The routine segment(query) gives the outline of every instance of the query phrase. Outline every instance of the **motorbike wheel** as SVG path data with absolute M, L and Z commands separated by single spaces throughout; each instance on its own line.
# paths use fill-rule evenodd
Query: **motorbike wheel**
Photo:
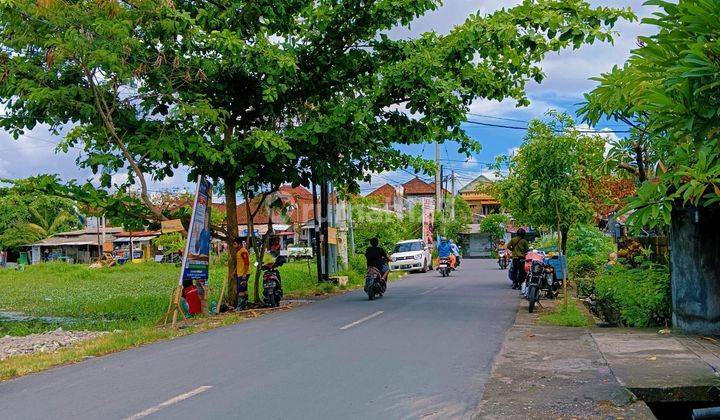
M 539 291 L 537 287 L 537 286 L 532 285 L 534 286 L 529 286 L 527 293 L 528 298 L 529 302 L 529 313 L 533 313 L 535 305 L 538 300 L 539 295 Z
M 374 300 L 374 294 L 375 296 L 374 290 L 373 292 L 372 290 L 368 292 L 368 297 L 370 301 Z
M 276 307 L 276 301 L 275 294 L 271 292 L 268 298 L 268 306 L 271 307 Z

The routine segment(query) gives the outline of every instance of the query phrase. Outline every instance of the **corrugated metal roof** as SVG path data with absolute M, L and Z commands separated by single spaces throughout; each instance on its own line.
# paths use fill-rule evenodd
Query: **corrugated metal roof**
M 98 235 L 101 241 L 102 239 L 102 230 L 99 236 L 95 229 L 86 229 L 60 233 L 33 244 L 27 246 L 75 246 L 98 245 Z M 121 232 L 122 228 L 105 228 L 105 241 L 112 242 L 115 238 L 115 233 Z

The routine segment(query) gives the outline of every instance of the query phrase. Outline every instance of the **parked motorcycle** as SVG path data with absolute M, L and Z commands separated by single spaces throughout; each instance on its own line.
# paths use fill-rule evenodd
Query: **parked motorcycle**
M 278 307 L 283 296 L 281 277 L 278 268 L 284 264 L 286 260 L 284 256 L 278 256 L 274 262 L 264 264 L 262 267 L 263 273 L 263 302 L 266 307 Z
M 537 252 L 531 251 L 526 256 L 525 270 L 526 272 L 526 281 L 524 289 L 524 294 L 529 302 L 529 312 L 532 313 L 536 304 L 539 303 L 542 292 L 544 292 L 546 298 L 552 299 L 556 297 L 562 284 L 562 280 L 558 280 L 556 274 L 554 267 L 546 262 L 545 255 Z
M 510 262 L 509 251 L 505 249 L 500 249 L 498 255 L 498 264 L 501 270 L 502 269 L 507 269 Z
M 529 302 L 529 312 L 533 313 L 536 303 L 539 303 L 540 299 L 540 291 L 545 280 L 545 269 L 544 265 L 541 261 L 533 260 L 530 263 L 530 267 L 528 272 L 526 275 L 526 284 L 527 282 L 526 297 Z
M 386 290 L 386 283 L 382 277 L 382 273 L 375 267 L 370 266 L 367 270 L 365 280 L 365 285 L 364 289 L 368 296 L 369 300 L 374 300 L 376 296 L 381 298 Z
M 439 258 L 438 261 L 437 271 L 439 271 L 442 277 L 448 277 L 453 269 L 451 265 L 451 261 L 449 257 L 442 257 L 444 258 Z

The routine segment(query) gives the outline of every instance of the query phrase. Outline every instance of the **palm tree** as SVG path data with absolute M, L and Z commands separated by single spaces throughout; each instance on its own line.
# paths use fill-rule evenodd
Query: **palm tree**
M 62 228 L 66 226 L 66 223 L 71 221 L 73 217 L 71 214 L 64 210 L 62 210 L 51 219 L 41 213 L 35 208 L 29 206 L 29 210 L 34 220 L 26 224 L 27 228 L 36 233 L 42 238 L 46 238 L 60 232 Z

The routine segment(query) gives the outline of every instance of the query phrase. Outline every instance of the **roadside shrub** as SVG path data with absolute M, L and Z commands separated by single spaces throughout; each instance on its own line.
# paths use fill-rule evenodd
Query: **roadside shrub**
M 595 279 L 596 310 L 607 321 L 630 327 L 648 327 L 669 324 L 671 313 L 671 300 L 670 275 L 667 267 L 659 266 L 644 269 L 628 268 L 621 266 L 614 266 Z
M 568 257 L 568 269 L 570 276 L 574 279 L 577 286 L 577 293 L 579 297 L 584 297 L 591 296 L 595 291 L 595 284 L 594 279 L 600 269 L 601 269 L 603 262 L 598 258 L 582 254 Z
M 568 269 L 571 276 L 578 277 L 593 277 L 602 266 L 602 262 L 588 255 L 581 254 L 576 256 L 568 257 Z
M 568 257 L 580 255 L 584 255 L 599 259 L 603 262 L 607 260 L 608 254 L 615 251 L 615 246 L 611 237 L 607 236 L 595 226 L 579 225 L 571 228 L 568 235 L 567 252 Z

